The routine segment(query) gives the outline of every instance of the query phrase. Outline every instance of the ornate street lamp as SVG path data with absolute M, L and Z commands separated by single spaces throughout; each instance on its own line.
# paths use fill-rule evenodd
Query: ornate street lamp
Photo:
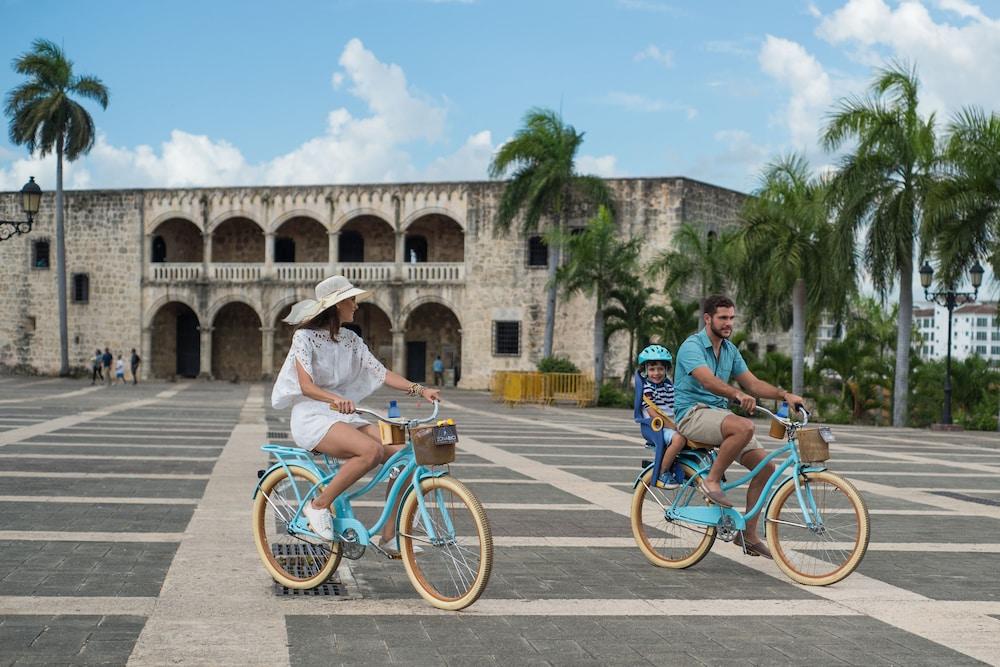
M 974 292 L 959 292 L 949 289 L 933 292 L 929 291 L 933 277 L 933 269 L 926 260 L 919 271 L 921 284 L 927 300 L 946 307 L 948 312 L 947 337 L 946 373 L 944 389 L 944 403 L 942 415 L 942 425 L 952 425 L 951 406 L 952 393 L 951 376 L 952 322 L 954 309 L 958 305 L 974 302 L 978 294 L 978 290 L 982 283 L 984 269 L 977 261 L 970 270 L 970 277 Z
M 39 212 L 42 190 L 35 182 L 33 177 L 29 177 L 29 181 L 21 190 L 21 206 L 27 217 L 27 221 L 12 221 L 0 220 L 0 241 L 6 240 L 15 235 L 26 234 L 31 231 L 34 217 Z

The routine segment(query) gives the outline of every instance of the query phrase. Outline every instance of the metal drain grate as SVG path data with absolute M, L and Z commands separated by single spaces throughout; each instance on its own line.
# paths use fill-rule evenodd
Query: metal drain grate
M 346 585 L 335 572 L 328 580 L 316 588 L 304 590 L 298 589 L 291 589 L 274 581 L 274 593 L 278 596 L 292 596 L 353 598 L 357 595 L 351 595 Z M 286 570 L 297 576 L 305 577 L 305 562 L 313 557 L 303 544 L 274 544 L 271 551 Z
M 1000 501 L 991 499 L 968 495 L 960 493 L 943 491 L 935 491 L 931 494 L 950 498 L 973 503 L 997 507 L 1000 507 Z
M 272 440 L 286 440 L 290 439 L 290 435 L 288 431 L 269 430 L 266 435 L 267 439 Z

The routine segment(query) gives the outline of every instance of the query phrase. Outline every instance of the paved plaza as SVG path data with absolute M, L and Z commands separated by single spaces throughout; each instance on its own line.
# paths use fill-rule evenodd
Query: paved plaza
M 258 559 L 250 533 L 251 492 L 266 459 L 259 444 L 286 437 L 288 414 L 269 409 L 269 386 L 198 382 L 93 388 L 85 381 L 0 377 L 0 665 L 334 665 L 338 664 L 515 665 L 701 664 L 706 665 L 947 665 L 1000 664 L 1000 436 L 995 433 L 945 433 L 906 429 L 839 427 L 830 467 L 855 482 L 871 509 L 872 535 L 868 553 L 855 575 L 827 589 L 795 585 L 768 560 L 745 557 L 737 547 L 718 541 L 707 558 L 688 571 L 657 569 L 646 561 L 632 540 L 628 519 L 632 483 L 646 454 L 627 410 L 525 407 L 513 409 L 493 403 L 487 393 L 449 390 L 445 413 L 459 423 L 460 453 L 451 470 L 484 501 L 493 530 L 496 557 L 489 585 L 480 601 L 462 613 L 439 612 L 425 604 L 409 583 L 402 564 L 371 553 L 340 565 L 341 596 L 279 595 Z M 405 414 L 427 409 L 408 398 L 400 402 Z M 366 404 L 380 410 L 391 395 L 380 392 Z M 760 422 L 761 442 L 774 447 Z M 361 514 L 379 511 L 371 502 Z

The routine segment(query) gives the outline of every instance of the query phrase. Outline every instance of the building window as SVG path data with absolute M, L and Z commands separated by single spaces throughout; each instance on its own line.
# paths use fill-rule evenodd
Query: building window
M 1000 341 L 1000 332 L 996 331 L 995 331 L 991 333 L 991 340 L 996 341 Z
M 976 340 L 979 340 L 983 341 L 987 340 L 987 332 L 983 331 L 978 331 L 975 336 Z
M 48 240 L 35 240 L 32 245 L 33 250 L 32 255 L 32 267 L 38 269 L 50 269 L 50 244 Z
M 1000 346 L 992 346 L 991 349 L 991 354 L 996 355 L 1000 355 Z
M 75 303 L 89 303 L 89 276 L 85 273 L 80 273 L 72 275 L 72 301 Z
M 352 230 L 348 230 L 340 232 L 338 244 L 338 261 L 343 262 L 364 262 L 364 239 L 360 233 Z
M 290 263 L 295 261 L 295 244 L 294 239 L 287 237 L 275 237 L 274 242 L 274 263 Z
M 548 264 L 548 247 L 541 236 L 533 236 L 528 239 L 528 267 L 546 267 Z
M 494 321 L 493 332 L 493 356 L 520 356 L 520 331 L 521 325 L 520 321 Z
M 426 237 L 419 235 L 407 235 L 404 241 L 404 262 L 411 263 L 422 262 L 426 262 L 428 257 L 428 243 Z
M 166 262 L 167 249 L 165 241 L 162 236 L 157 235 L 153 237 L 152 241 L 151 256 L 151 263 L 161 263 Z
M 976 347 L 975 345 L 975 353 L 978 354 L 984 355 L 986 354 L 987 346 L 983 345 L 981 346 L 977 345 Z
M 977 317 L 976 320 L 976 326 L 979 326 L 984 327 L 988 326 L 988 318 L 986 317 Z

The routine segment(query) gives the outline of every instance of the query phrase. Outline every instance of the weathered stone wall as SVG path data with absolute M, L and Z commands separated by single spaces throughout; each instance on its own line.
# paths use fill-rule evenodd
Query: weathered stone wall
M 215 228 L 212 234 L 212 249 L 211 258 L 213 262 L 226 263 L 262 262 L 265 260 L 264 235 L 261 229 L 253 221 L 243 218 L 233 218 L 225 221 Z
M 226 305 L 215 316 L 212 327 L 212 374 L 216 379 L 229 380 L 255 381 L 260 379 L 262 372 L 261 355 L 262 347 L 261 322 L 253 308 L 243 303 L 234 302 Z
M 413 222 L 406 230 L 406 235 L 423 236 L 427 241 L 428 251 L 427 262 L 459 262 L 464 261 L 464 234 L 461 228 L 449 218 L 439 215 L 429 215 L 421 218 Z M 408 257 L 403 261 L 409 261 Z
M 343 227 L 341 231 L 353 231 L 359 233 L 364 241 L 364 252 L 363 256 L 365 262 L 393 262 L 395 255 L 395 237 L 391 226 L 385 220 L 372 216 L 363 216 L 352 220 Z
M 328 261 L 329 251 L 327 232 L 321 223 L 310 217 L 296 217 L 281 225 L 275 232 L 276 236 L 290 238 L 294 242 L 295 262 L 312 263 L 323 263 Z
M 461 358 L 461 329 L 457 317 L 445 306 L 435 303 L 426 303 L 414 310 L 407 319 L 405 325 L 406 331 L 405 338 L 406 342 L 421 341 L 426 343 L 425 360 L 425 377 L 411 377 L 410 380 L 427 384 L 433 381 L 432 363 L 437 355 L 441 355 L 446 368 L 454 369 L 456 364 Z
M 154 230 L 153 235 L 161 237 L 165 243 L 166 253 L 164 261 L 183 263 L 199 262 L 203 261 L 204 243 L 203 238 L 197 226 L 187 220 L 176 218 L 164 222 Z M 152 244 L 147 251 L 152 258 Z

